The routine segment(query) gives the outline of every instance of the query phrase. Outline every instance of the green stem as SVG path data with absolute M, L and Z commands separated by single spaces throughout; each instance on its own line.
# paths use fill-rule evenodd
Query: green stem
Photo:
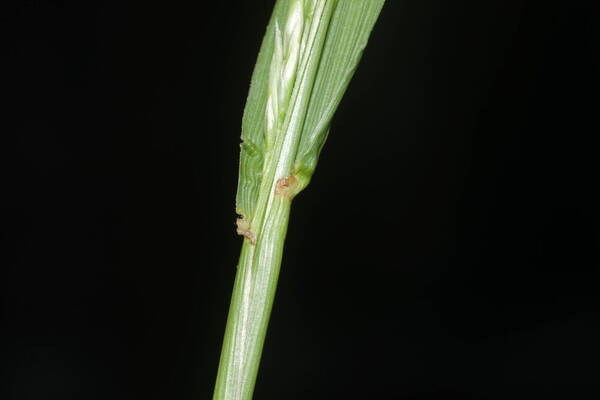
M 214 396 L 214 400 L 233 399 L 251 399 L 254 387 L 267 327 L 275 293 L 280 268 L 290 209 L 290 200 L 284 196 L 272 196 L 272 203 L 265 217 L 262 231 L 255 245 L 245 238 L 242 249 L 230 307 Z

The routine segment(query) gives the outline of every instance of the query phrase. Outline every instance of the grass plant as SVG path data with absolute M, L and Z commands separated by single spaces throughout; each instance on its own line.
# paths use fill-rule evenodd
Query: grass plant
M 236 197 L 237 231 L 244 238 L 235 280 L 214 395 L 215 400 L 246 400 L 252 397 L 281 264 L 292 199 L 308 185 L 316 167 L 321 150 L 329 132 L 330 122 L 357 67 L 373 27 L 384 4 L 384 0 L 277 0 L 257 60 L 243 116 L 238 188 Z

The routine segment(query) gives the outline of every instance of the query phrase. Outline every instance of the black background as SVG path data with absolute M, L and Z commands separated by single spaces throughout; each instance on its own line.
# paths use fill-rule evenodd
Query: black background
M 580 398 L 574 391 L 600 394 L 597 386 L 600 330 L 598 152 L 598 15 L 589 1 L 414 1 L 388 0 L 365 56 L 333 123 L 332 131 L 311 186 L 295 200 L 280 282 L 255 394 L 255 399 L 490 399 L 539 398 L 557 395 Z M 240 121 L 251 72 L 273 2 L 269 0 L 219 1 L 30 1 L 2 2 L 4 94 L 11 104 L 3 109 L 1 296 L 2 400 L 85 399 L 210 399 L 241 239 L 233 233 Z

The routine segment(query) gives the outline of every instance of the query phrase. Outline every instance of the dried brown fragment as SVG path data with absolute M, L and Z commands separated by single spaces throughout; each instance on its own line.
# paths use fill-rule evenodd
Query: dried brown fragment
M 253 245 L 256 244 L 256 237 L 254 233 L 251 229 L 250 223 L 243 217 L 237 219 L 236 222 L 237 229 L 236 230 L 237 234 L 238 234 L 247 238 Z
M 297 183 L 297 178 L 293 175 L 287 176 L 289 177 L 282 178 L 278 180 L 276 186 L 275 193 L 280 196 L 285 197 L 291 200 L 295 194 Z

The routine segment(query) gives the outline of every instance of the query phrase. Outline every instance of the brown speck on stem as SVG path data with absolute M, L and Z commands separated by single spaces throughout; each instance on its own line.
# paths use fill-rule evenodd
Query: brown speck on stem
M 243 236 L 249 240 L 253 245 L 256 244 L 256 237 L 254 233 L 251 229 L 250 223 L 244 218 L 246 217 L 241 217 L 236 220 L 236 224 L 237 228 L 236 230 L 237 234 Z

